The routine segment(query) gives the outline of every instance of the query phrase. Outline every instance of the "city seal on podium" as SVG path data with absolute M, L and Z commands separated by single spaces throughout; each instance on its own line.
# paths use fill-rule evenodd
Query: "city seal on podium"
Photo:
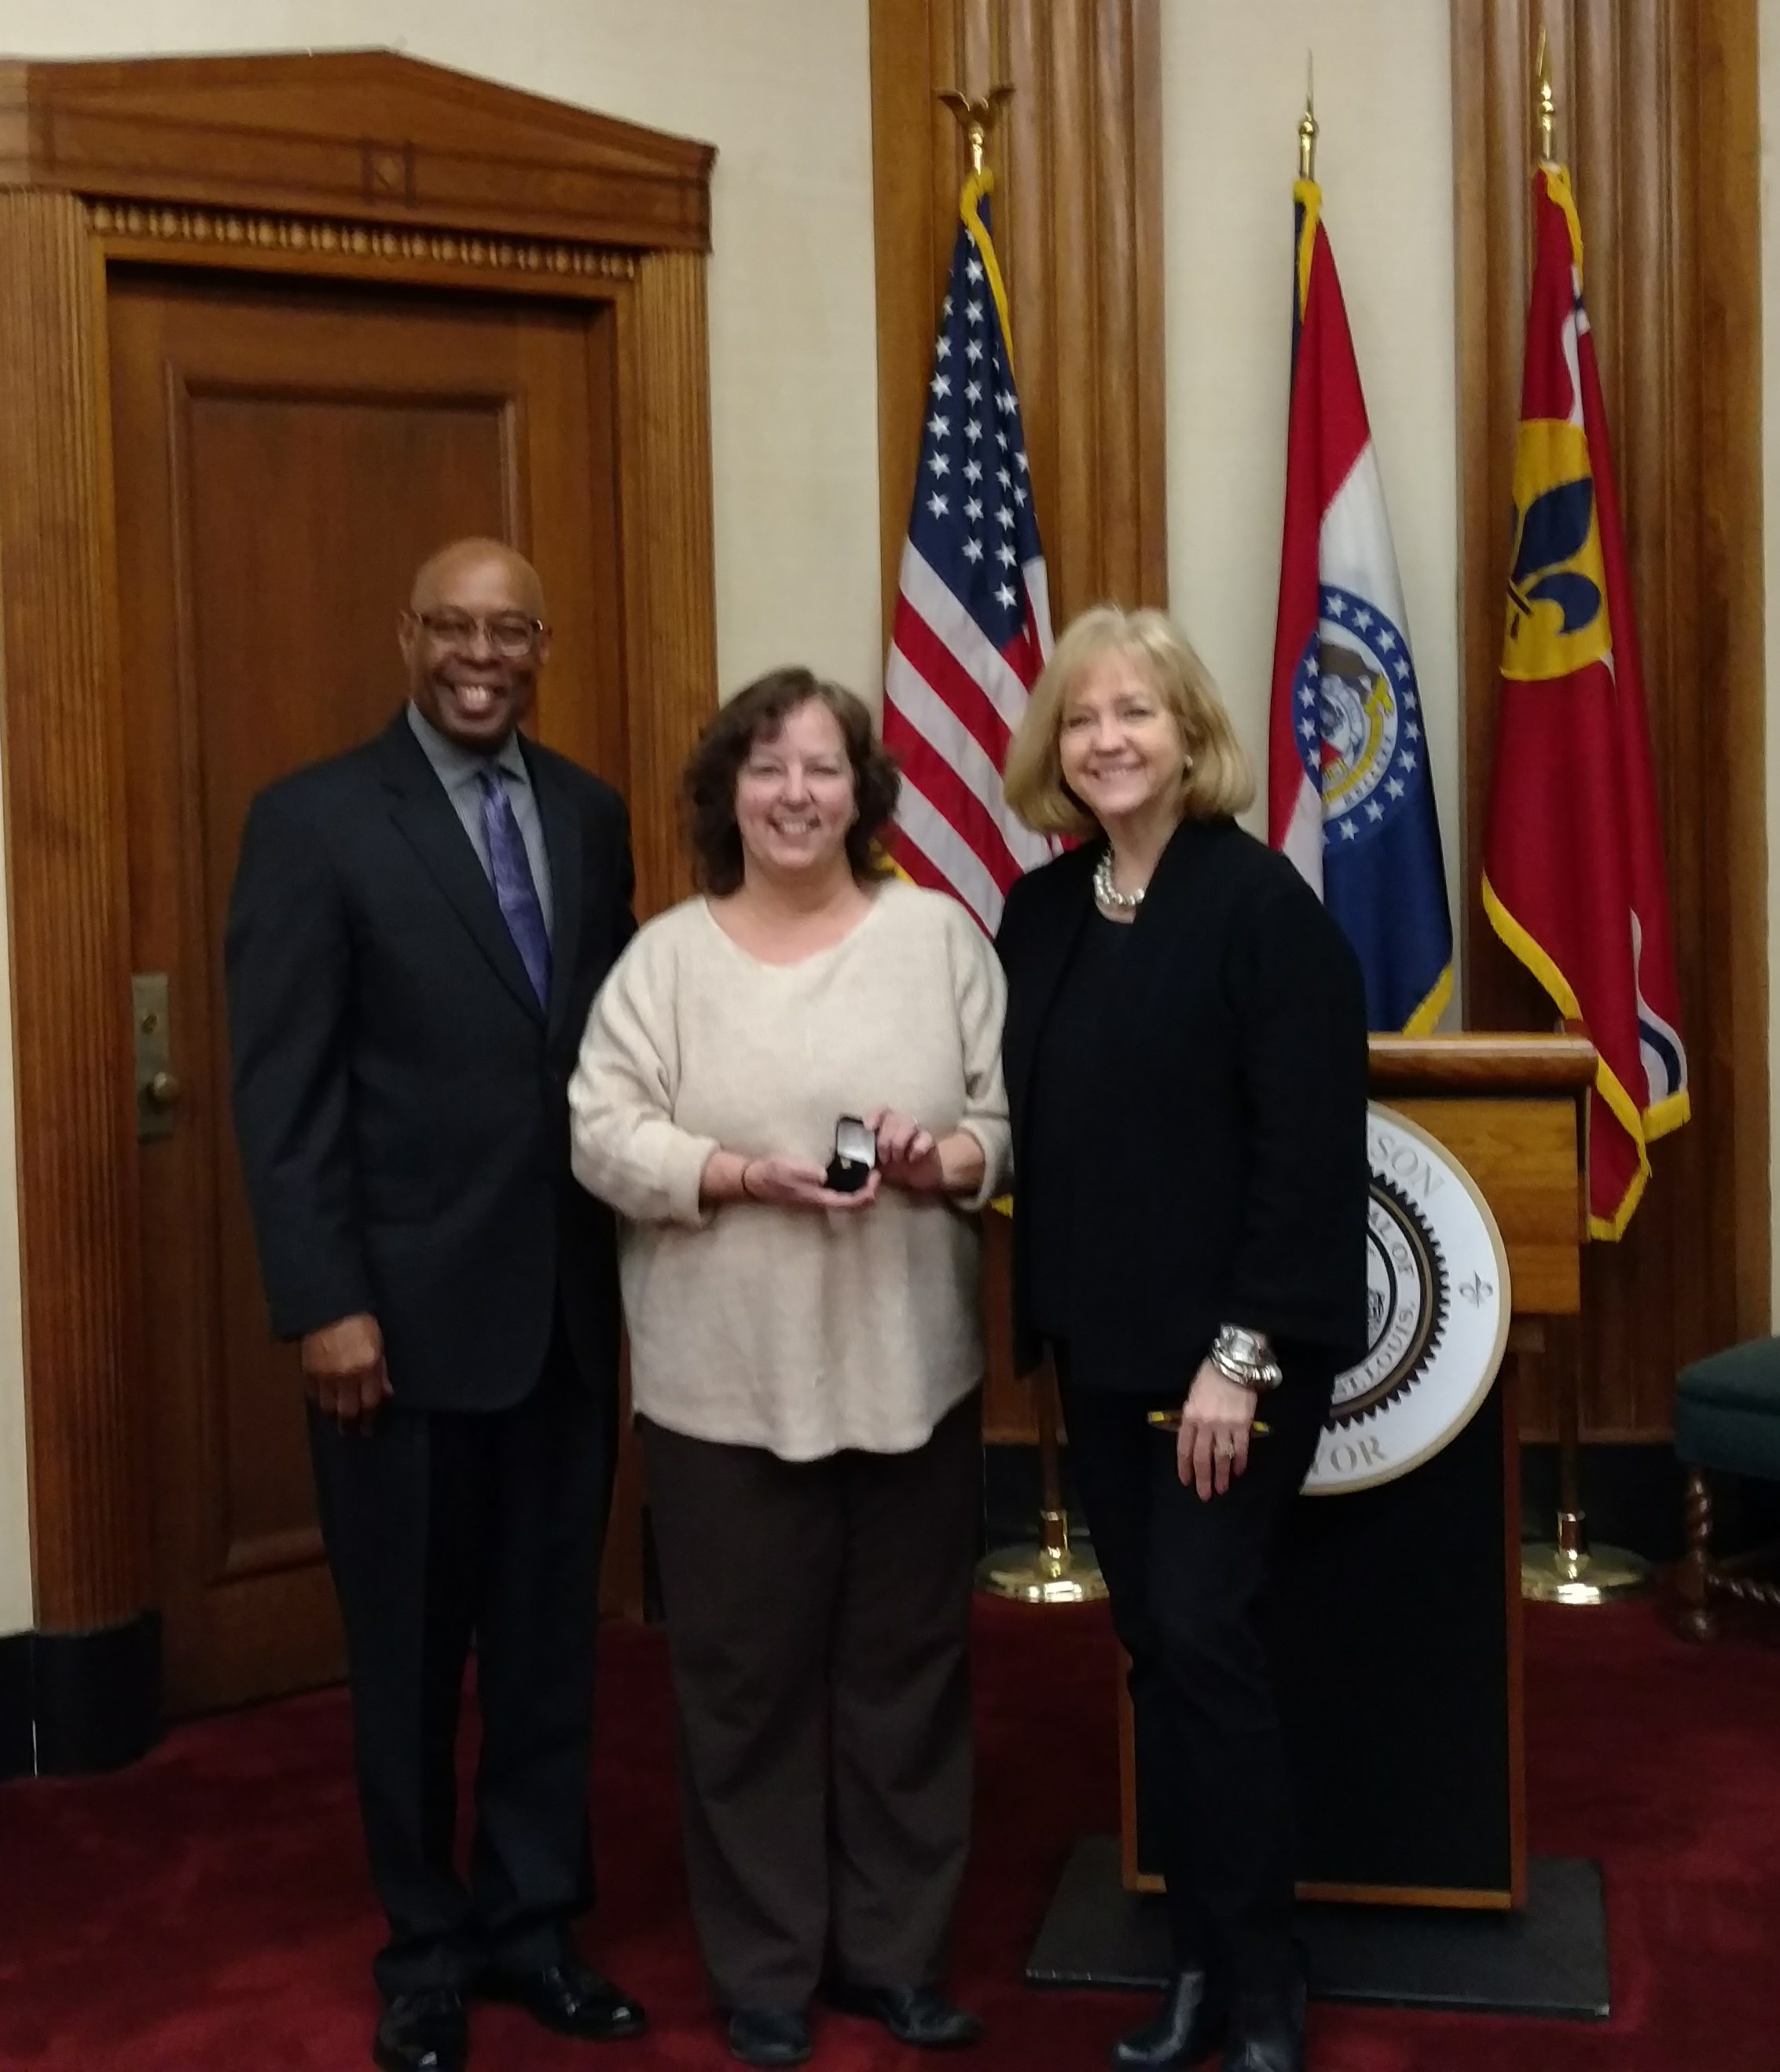
M 1365 1357 L 1337 1378 L 1329 1419 L 1304 1490 L 1309 1494 L 1347 1494 L 1396 1479 L 1432 1457 L 1461 1432 L 1484 1400 L 1500 1367 L 1511 1309 L 1508 1264 L 1501 1235 L 1487 1204 L 1463 1169 L 1429 1133 L 1390 1108 L 1374 1103 L 1369 1109 L 1367 1131 L 1371 1182 L 1367 1249 L 1368 1344 Z

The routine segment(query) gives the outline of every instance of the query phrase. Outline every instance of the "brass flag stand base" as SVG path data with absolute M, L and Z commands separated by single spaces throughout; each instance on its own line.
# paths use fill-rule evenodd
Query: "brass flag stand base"
M 1058 1408 L 1054 1384 L 1047 1368 L 1034 1383 L 1042 1479 L 1041 1540 L 991 1552 L 979 1563 L 976 1573 L 978 1589 L 995 1597 L 1044 1605 L 1076 1605 L 1105 1598 L 1107 1586 L 1096 1561 L 1072 1548 L 1061 1495 L 1057 1440 Z
M 1531 1543 L 1523 1545 L 1520 1593 L 1523 1600 L 1589 1607 L 1646 1593 L 1653 1587 L 1651 1565 L 1636 1553 L 1611 1546 L 1589 1548 L 1579 1492 L 1580 1367 L 1573 1356 L 1564 1360 L 1564 1373 L 1558 1391 L 1560 1490 L 1556 1543 Z
M 1557 1543 L 1528 1544 L 1522 1551 L 1521 1595 L 1524 1600 L 1575 1605 L 1593 1605 L 1645 1594 L 1653 1585 L 1651 1565 L 1634 1552 L 1609 1546 L 1589 1548 L 1582 1515 L 1575 1510 L 1560 1510 Z
M 1039 1544 L 1025 1544 L 993 1552 L 985 1556 L 976 1568 L 977 1589 L 987 1594 L 1030 1603 L 1050 1605 L 1081 1604 L 1104 1599 L 1108 1590 L 1096 1563 L 1071 1548 L 1063 1515 L 1046 1510 L 1042 1515 L 1043 1541 Z

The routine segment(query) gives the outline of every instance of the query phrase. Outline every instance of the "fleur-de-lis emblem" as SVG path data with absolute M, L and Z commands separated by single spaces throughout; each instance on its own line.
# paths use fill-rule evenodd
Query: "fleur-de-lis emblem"
M 1587 476 L 1562 483 L 1535 496 L 1519 515 L 1519 529 L 1509 586 L 1511 610 L 1519 615 L 1530 615 L 1535 602 L 1556 603 L 1562 615 L 1561 633 L 1568 635 L 1590 624 L 1601 610 L 1601 591 L 1591 578 L 1568 565 L 1582 551 L 1589 540 L 1593 517 L 1594 495 L 1592 480 Z M 1511 619 L 1510 636 L 1519 631 L 1518 619 Z

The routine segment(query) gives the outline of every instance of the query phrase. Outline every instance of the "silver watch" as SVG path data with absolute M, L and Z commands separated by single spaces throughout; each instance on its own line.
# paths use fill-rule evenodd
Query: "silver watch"
M 1234 1325 L 1223 1325 L 1217 1331 L 1210 1350 L 1211 1362 L 1224 1378 L 1256 1395 L 1265 1394 L 1281 1385 L 1283 1373 L 1266 1335 Z

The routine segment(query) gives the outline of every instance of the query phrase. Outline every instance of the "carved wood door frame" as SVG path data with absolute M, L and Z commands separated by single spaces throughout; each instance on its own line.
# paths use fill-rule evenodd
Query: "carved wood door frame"
M 611 305 L 618 342 L 624 697 L 633 769 L 675 771 L 716 700 L 706 277 L 712 150 L 384 52 L 1 66 L 0 73 L 0 623 L 25 1354 L 35 1616 L 40 1634 L 134 1635 L 152 1634 L 147 1445 L 142 1429 L 128 890 L 123 806 L 127 710 L 117 631 L 121 544 L 114 532 L 106 350 L 108 285 L 115 269 L 139 263 L 601 301 Z M 683 878 L 671 787 L 650 784 L 632 797 L 640 902 L 647 911 L 676 896 Z

